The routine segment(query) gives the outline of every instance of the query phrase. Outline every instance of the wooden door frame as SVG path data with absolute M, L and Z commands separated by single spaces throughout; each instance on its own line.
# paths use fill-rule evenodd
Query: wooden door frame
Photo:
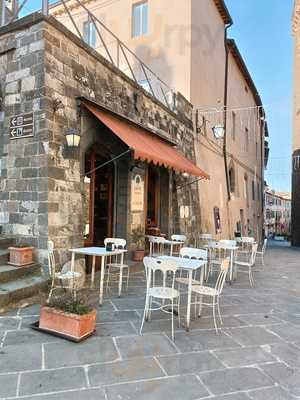
M 148 166 L 147 169 L 145 176 L 145 219 L 146 225 L 147 227 L 148 211 L 148 200 L 149 178 L 149 167 L 153 169 L 156 176 L 155 177 L 155 183 L 154 187 L 155 193 L 154 203 L 155 221 L 154 221 L 157 227 L 158 227 L 159 223 L 160 209 L 160 174 L 159 167 L 153 166 Z

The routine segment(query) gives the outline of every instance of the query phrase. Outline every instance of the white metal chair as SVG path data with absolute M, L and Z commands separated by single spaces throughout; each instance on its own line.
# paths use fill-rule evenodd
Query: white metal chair
M 257 255 L 260 255 L 261 259 L 261 260 L 263 267 L 265 266 L 264 259 L 264 257 L 266 250 L 268 239 L 266 238 L 265 237 L 261 251 L 257 251 Z
M 255 243 L 255 239 L 252 237 L 240 237 L 239 239 L 238 237 L 237 243 L 239 244 L 240 248 L 237 253 L 238 257 L 240 255 L 248 257 L 252 249 L 252 245 Z
M 202 247 L 208 245 L 209 242 L 213 241 L 213 235 L 208 233 L 201 233 L 203 234 L 198 234 L 198 240 L 196 244 L 196 247 Z
M 110 280 L 110 275 L 111 269 L 115 269 L 119 270 L 119 290 L 118 295 L 121 296 L 123 281 L 123 273 L 124 269 L 127 269 L 126 282 L 126 290 L 128 290 L 130 270 L 129 269 L 129 265 L 123 263 L 124 254 L 114 255 L 109 257 L 109 261 L 106 265 L 106 276 L 107 274 L 106 283 L 106 291 L 108 291 Z M 126 240 L 121 238 L 105 238 L 104 243 L 105 247 L 108 243 L 112 243 L 117 249 L 126 249 Z
M 175 254 L 179 255 L 180 251 L 180 250 L 183 246 L 187 239 L 188 238 L 184 235 L 178 234 L 175 234 L 171 235 L 171 240 L 177 242 L 181 242 L 181 244 L 178 244 L 174 246 L 173 245 L 171 251 L 171 255 L 175 255 Z M 175 249 L 178 251 L 174 251 L 174 248 L 175 246 Z
M 164 249 L 165 240 L 167 240 L 163 237 L 155 236 L 149 236 L 149 240 L 150 248 L 149 255 L 150 257 L 154 256 L 163 255 Z
M 227 247 L 233 247 L 237 246 L 237 244 L 236 240 L 224 240 L 224 239 L 217 242 L 217 248 L 214 248 L 216 246 L 213 244 L 211 245 L 213 248 L 213 251 L 210 252 L 210 257 L 209 268 L 208 277 L 213 272 L 219 271 L 222 261 L 227 258 L 230 257 L 230 249 L 226 248 Z
M 185 258 L 200 260 L 208 260 L 208 254 L 207 250 L 192 248 L 186 247 L 184 247 L 180 249 L 180 257 Z M 190 280 L 186 277 L 182 277 L 182 269 L 180 272 L 180 276 L 176 278 L 176 282 L 180 285 L 181 284 L 188 285 L 189 281 Z M 193 276 L 192 285 L 199 285 L 200 281 L 196 279 L 196 271 Z M 207 264 L 206 263 L 205 270 L 205 277 L 207 272 L 206 270 L 207 266 Z M 180 291 L 180 287 L 179 285 L 179 289 Z
M 244 267 L 248 270 L 246 271 L 245 271 L 238 269 L 238 272 L 244 272 L 248 273 L 251 287 L 255 286 L 254 285 L 254 281 L 252 271 L 252 269 L 255 264 L 256 257 L 258 245 L 256 243 L 252 245 L 252 249 L 249 260 L 247 261 L 240 261 L 236 260 L 235 263 L 238 267 Z
M 163 260 L 152 257 L 145 257 L 143 261 L 146 270 L 147 282 L 147 286 L 145 306 L 140 332 L 141 335 L 145 320 L 150 320 L 151 316 L 151 311 L 155 311 L 159 310 L 171 314 L 172 334 L 172 340 L 174 340 L 174 305 L 178 310 L 178 320 L 180 325 L 180 296 L 179 291 L 175 289 L 175 278 L 177 270 L 177 267 L 172 260 Z M 156 274 L 159 272 L 162 277 L 162 285 L 160 280 L 157 286 L 157 278 Z M 170 300 L 172 304 L 166 304 L 165 300 Z M 152 308 L 153 303 L 156 304 L 156 308 Z M 166 309 L 171 307 L 171 310 Z
M 79 265 L 75 268 L 81 271 L 71 271 L 66 269 L 64 270 L 57 271 L 57 267 L 54 254 L 54 245 L 53 241 L 48 241 L 47 248 L 48 246 L 48 262 L 49 274 L 51 278 L 51 286 L 47 301 L 50 302 L 51 297 L 54 290 L 59 289 L 77 290 L 84 282 L 82 284 L 82 278 L 84 274 Z
M 213 311 L 213 316 L 216 333 L 218 333 L 218 328 L 216 314 L 216 310 L 217 308 L 219 317 L 221 325 L 223 323 L 222 318 L 220 310 L 220 296 L 222 292 L 230 264 L 230 259 L 226 259 L 222 261 L 219 274 L 214 288 L 212 287 L 197 285 L 192 286 L 192 293 L 195 293 L 196 297 L 196 301 L 192 304 L 195 304 L 195 309 L 199 304 L 199 309 L 198 316 L 200 316 L 201 310 L 203 305 L 212 307 Z M 212 299 L 212 302 L 203 302 L 203 296 L 205 296 Z

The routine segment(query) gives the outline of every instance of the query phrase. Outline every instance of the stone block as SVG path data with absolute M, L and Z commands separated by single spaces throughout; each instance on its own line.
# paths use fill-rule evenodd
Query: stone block
M 16 80 L 24 78 L 30 75 L 30 70 L 29 68 L 25 68 L 23 69 L 9 73 L 6 76 L 6 83 L 13 82 L 11 81 L 16 81 Z
M 28 344 L 23 342 L 21 350 L 19 345 L 9 345 L 1 348 L 1 354 L 0 373 L 4 373 L 30 370 L 41 369 L 42 365 L 42 346 L 39 344 Z
M 7 84 L 6 85 L 5 90 L 6 94 L 14 94 L 19 92 L 20 88 L 19 82 L 17 81 L 13 81 L 15 82 L 11 82 Z
M 17 104 L 15 103 L 20 103 L 21 101 L 21 95 L 19 94 L 9 94 L 11 95 L 6 95 L 5 98 L 5 105 L 9 106 L 10 105 Z
M 22 171 L 22 177 L 25 178 L 34 178 L 38 176 L 38 168 L 24 168 Z
M 39 51 L 44 49 L 44 40 L 40 39 L 42 40 L 40 40 L 30 43 L 29 48 L 29 52 L 34 52 Z
M 28 76 L 30 77 L 23 78 L 21 82 L 21 88 L 22 92 L 29 91 L 33 90 L 35 87 L 35 77 L 33 76 Z

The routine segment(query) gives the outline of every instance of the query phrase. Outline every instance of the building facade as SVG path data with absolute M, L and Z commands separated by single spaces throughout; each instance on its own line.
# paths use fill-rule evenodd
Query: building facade
M 274 190 L 267 188 L 265 192 L 265 233 L 266 237 L 284 236 L 289 239 L 291 234 L 291 194 L 289 193 L 277 192 Z
M 37 259 L 46 264 L 47 240 L 53 240 L 62 264 L 70 258 L 69 249 L 73 247 L 102 244 L 105 237 L 122 237 L 128 239 L 129 249 L 134 248 L 133 235 L 138 231 L 145 234 L 148 222 L 157 224 L 166 235 L 176 232 L 186 232 L 190 238 L 200 224 L 199 192 L 196 183 L 186 184 L 186 174 L 198 179 L 209 179 L 208 175 L 195 165 L 195 148 L 191 105 L 178 93 L 176 97 L 177 110 L 175 114 L 73 34 L 55 19 L 36 13 L 0 28 L 0 53 L 2 108 L 1 113 L 0 158 L 1 162 L 0 223 L 4 234 L 17 238 L 17 243 L 32 245 L 37 249 Z M 68 141 L 79 142 L 78 133 L 80 137 L 79 147 L 68 146 Z
M 296 246 L 300 246 L 300 112 L 299 114 L 300 106 L 300 30 L 300 0 L 295 0 L 294 11 L 292 23 L 292 27 L 294 38 L 294 101 L 293 124 L 292 161 L 293 159 L 292 172 L 292 245 Z
M 193 106 L 193 119 L 195 126 L 196 164 L 210 175 L 211 181 L 199 184 L 200 211 L 202 217 L 199 231 L 212 233 L 220 237 L 232 237 L 235 231 L 239 231 L 244 235 L 252 234 L 260 241 L 263 228 L 263 196 L 265 157 L 265 138 L 267 130 L 262 102 L 252 79 L 235 42 L 227 39 L 227 29 L 233 22 L 223 0 L 188 0 L 184 2 L 168 0 L 152 0 L 144 1 L 126 0 L 104 4 L 97 1 L 89 1 L 83 9 L 76 0 L 68 0 L 67 5 L 75 23 L 74 25 L 61 2 L 53 6 L 50 11 L 54 16 L 75 33 L 80 34 L 95 49 L 105 55 L 108 49 L 113 59 L 117 46 L 105 28 L 101 32 L 102 39 L 97 34 L 102 22 L 135 53 L 171 88 L 179 90 Z M 136 79 L 148 92 L 155 84 L 154 79 L 147 80 L 137 72 Z M 213 134 L 213 127 L 226 124 L 226 142 Z M 117 57 L 119 68 L 130 73 L 124 57 Z M 172 90 L 166 92 L 167 101 L 172 104 Z M 87 11 L 91 12 L 94 17 L 90 16 Z

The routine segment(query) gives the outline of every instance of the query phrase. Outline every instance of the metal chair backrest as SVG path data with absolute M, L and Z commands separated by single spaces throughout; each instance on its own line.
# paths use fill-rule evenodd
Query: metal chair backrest
M 166 239 L 163 237 L 155 236 L 151 236 L 149 237 L 150 249 L 150 257 L 155 251 L 155 247 L 157 247 L 158 253 L 159 254 L 163 253 L 161 251 Z
M 262 250 L 262 254 L 264 254 L 266 250 L 268 240 L 269 239 L 265 238 L 263 243 Z
M 250 259 L 250 265 L 253 266 L 255 264 L 256 256 L 258 248 L 258 244 L 256 243 L 252 245 L 252 249 Z
M 220 267 L 220 272 L 217 279 L 215 287 L 215 290 L 218 292 L 219 296 L 222 292 L 225 282 L 227 274 L 229 269 L 230 264 L 230 260 L 231 259 L 227 258 L 223 260 Z
M 55 270 L 56 265 L 55 261 L 54 252 L 54 245 L 53 241 L 49 240 L 47 243 L 48 251 L 48 266 L 49 274 L 52 278 L 54 276 L 56 271 Z
M 172 236 L 171 234 L 171 239 L 172 241 L 185 242 L 187 239 L 188 238 L 184 235 L 177 234 L 173 234 Z
M 171 279 L 168 280 L 172 282 L 171 283 L 170 287 L 174 288 L 175 282 L 176 273 L 178 268 L 175 262 L 171 260 L 163 260 L 158 258 L 150 257 L 144 257 L 143 262 L 145 267 L 147 279 L 147 292 L 150 287 L 157 287 L 158 285 L 155 285 L 155 277 L 157 272 L 161 273 L 163 280 L 163 285 L 158 286 L 167 287 L 168 277 L 169 279 L 171 274 Z
M 186 247 L 184 247 L 180 249 L 180 257 L 185 258 L 201 260 L 207 260 L 208 258 L 208 254 L 207 250 L 192 248 Z
M 126 245 L 126 240 L 121 238 L 105 238 L 104 243 L 105 247 L 107 244 L 108 243 L 113 243 L 117 249 L 125 249 Z
M 204 233 L 203 234 L 199 234 L 199 239 L 202 240 L 211 240 L 213 239 L 213 235 L 212 234 Z
M 255 242 L 255 239 L 252 237 L 241 237 L 241 240 L 242 242 L 251 244 Z
M 233 246 L 233 247 L 237 245 L 237 244 L 236 240 L 220 240 L 219 243 L 222 247 L 222 245 L 229 246 Z

